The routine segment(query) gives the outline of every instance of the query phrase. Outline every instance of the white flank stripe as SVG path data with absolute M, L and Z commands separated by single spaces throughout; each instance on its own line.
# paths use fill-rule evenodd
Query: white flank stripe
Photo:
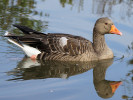
M 21 45 L 14 41 L 10 39 L 8 39 L 8 41 L 14 44 L 23 49 L 23 47 Z
M 29 58 L 30 57 L 33 55 L 37 55 L 41 53 L 38 49 L 32 47 L 24 44 L 22 50 L 23 48 L 23 50 Z
M 59 42 L 62 48 L 63 47 L 66 45 L 67 45 L 67 40 L 69 40 L 65 37 L 61 37 L 59 41 Z
M 22 46 L 16 42 L 10 39 L 8 39 L 8 41 L 16 45 L 22 49 L 28 57 L 31 57 L 32 55 L 36 55 L 36 56 L 41 53 L 39 50 L 30 46 L 23 44 L 23 46 Z

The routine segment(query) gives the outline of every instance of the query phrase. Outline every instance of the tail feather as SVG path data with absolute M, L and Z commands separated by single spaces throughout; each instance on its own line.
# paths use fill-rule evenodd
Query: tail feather
M 14 42 L 20 44 L 18 45 L 24 46 L 21 44 L 25 44 L 33 47 L 36 48 L 39 43 L 40 45 L 40 38 L 32 37 L 34 35 L 31 35 L 19 36 L 9 33 L 10 32 L 6 32 L 4 35 L 4 37 L 8 37 L 8 39 L 12 44 Z M 13 41 L 13 42 L 12 43 L 12 41 Z
M 16 45 L 22 49 L 28 57 L 31 57 L 32 55 L 36 55 L 36 56 L 41 53 L 37 48 L 32 47 L 28 45 L 18 43 L 18 42 L 11 39 L 8 39 L 8 41 Z
M 13 35 L 8 32 L 5 33 L 4 37 L 8 37 L 8 41 L 18 46 L 19 47 L 25 52 L 26 55 L 27 55 L 28 57 L 31 57 L 32 55 L 36 55 L 36 56 L 41 53 L 40 50 L 38 50 L 36 47 L 34 47 L 34 45 L 36 45 L 36 44 L 34 44 L 34 42 L 37 43 L 37 41 L 33 40 L 33 41 L 28 41 L 28 42 L 24 40 L 26 42 L 20 41 L 23 40 L 23 36 L 15 36 L 15 35 Z M 33 45 L 33 47 L 29 45 L 27 45 L 29 43 L 29 44 L 31 43 Z M 20 39 L 22 39 L 20 40 Z M 31 38 L 32 39 L 32 38 Z M 34 45 L 33 45 L 34 44 Z
M 25 26 L 19 25 L 17 24 L 13 24 L 13 26 L 18 28 L 20 30 L 25 34 L 45 34 L 40 32 L 39 32 Z
M 24 46 L 22 44 L 18 39 L 19 36 L 12 35 L 12 34 L 7 31 L 6 32 L 4 35 L 4 37 L 8 37 L 8 41 L 16 45 L 21 48 Z
M 23 45 L 16 41 L 12 39 L 8 39 L 8 41 L 16 45 L 22 49 L 23 47 Z

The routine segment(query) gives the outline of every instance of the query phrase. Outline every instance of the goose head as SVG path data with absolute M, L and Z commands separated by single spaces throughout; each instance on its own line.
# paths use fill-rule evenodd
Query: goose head
M 105 17 L 98 19 L 95 24 L 94 29 L 94 33 L 96 31 L 98 33 L 102 35 L 107 34 L 113 34 L 122 35 L 122 33 L 116 28 L 114 24 L 109 18 Z

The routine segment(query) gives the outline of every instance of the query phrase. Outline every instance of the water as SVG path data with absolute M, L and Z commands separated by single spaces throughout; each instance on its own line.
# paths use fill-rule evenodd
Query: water
M 124 99 L 129 100 L 133 100 L 133 37 L 133 1 L 131 0 L 27 0 L 1 0 L 0 3 L 0 53 L 0 100 L 30 100 L 28 99 L 36 100 L 40 100 L 44 99 L 49 100 L 101 100 L 105 99 L 114 100 L 122 100 Z M 96 20 L 101 17 L 105 17 L 106 16 L 112 19 L 115 25 L 123 34 L 123 36 L 111 35 L 106 35 L 106 40 L 108 45 L 113 51 L 115 56 L 114 60 L 111 59 L 98 62 L 94 62 L 82 63 L 78 62 L 74 63 L 52 62 L 33 61 L 29 59 L 24 57 L 24 53 L 17 47 L 9 43 L 6 39 L 2 37 L 7 30 L 13 33 L 20 34 L 20 31 L 13 27 L 12 24 L 20 24 L 25 25 L 39 31 L 47 33 L 52 32 L 67 33 L 84 37 L 92 41 L 92 31 Z M 122 81 L 122 83 L 117 89 L 113 94 L 110 87 L 111 83 L 119 82 Z

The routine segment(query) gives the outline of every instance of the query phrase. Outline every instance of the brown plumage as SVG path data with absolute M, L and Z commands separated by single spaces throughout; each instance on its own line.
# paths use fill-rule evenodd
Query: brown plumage
M 15 36 L 11 34 L 4 35 L 7 37 L 11 40 L 18 44 L 22 46 L 21 48 L 23 48 L 24 43 L 25 44 L 29 46 L 37 49 L 41 53 L 36 53 L 37 59 L 50 60 L 70 61 L 88 61 L 104 59 L 113 58 L 113 53 L 108 47 L 105 42 L 104 35 L 105 34 L 109 33 L 113 33 L 121 35 L 121 32 L 120 32 L 116 29 L 112 31 L 113 22 L 110 19 L 106 18 L 101 18 L 97 20 L 93 30 L 93 43 L 86 39 L 82 37 L 78 36 L 71 35 L 69 34 L 53 33 L 43 34 L 45 33 L 38 32 L 27 27 L 19 25 L 13 25 L 22 31 L 25 35 L 23 36 Z M 29 58 L 31 55 L 30 53 L 30 55 Z M 116 31 L 118 32 L 115 32 Z

